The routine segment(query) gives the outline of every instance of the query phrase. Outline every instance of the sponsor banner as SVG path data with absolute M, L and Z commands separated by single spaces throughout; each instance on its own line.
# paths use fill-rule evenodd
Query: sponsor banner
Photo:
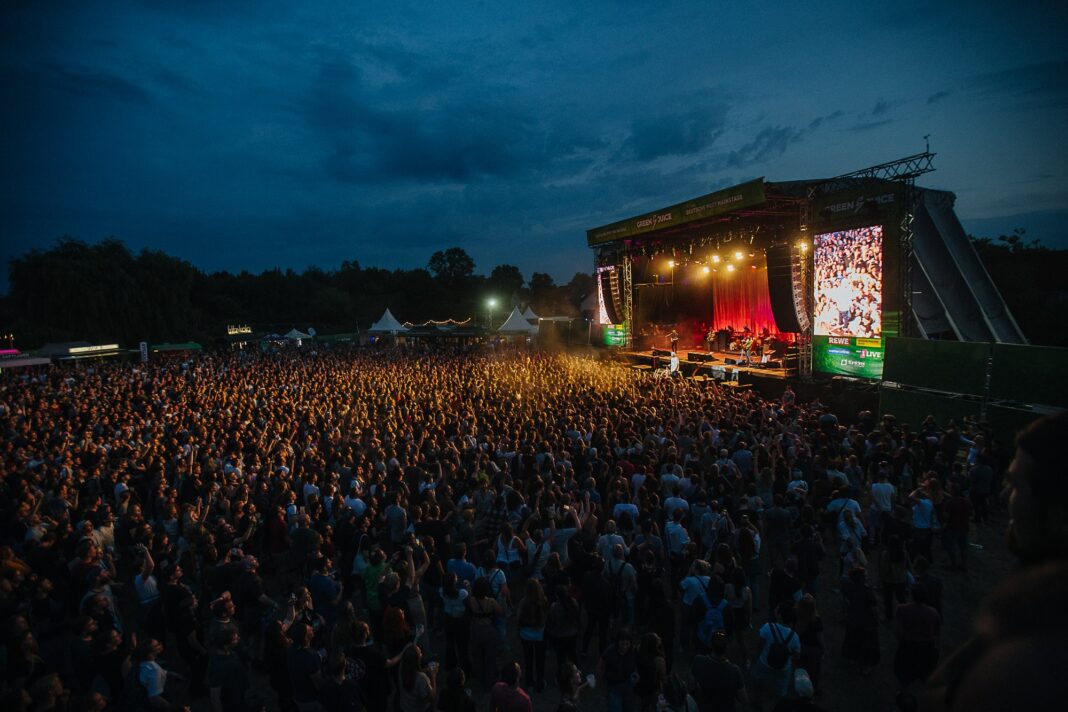
M 764 184 L 762 177 L 743 184 L 715 192 L 656 211 L 613 223 L 587 231 L 588 246 L 624 239 L 668 227 L 673 227 L 697 220 L 765 203 Z
M 825 373 L 863 378 L 882 379 L 885 350 L 882 339 L 849 337 L 821 336 L 813 336 L 813 370 Z
M 608 346 L 625 346 L 626 342 L 627 334 L 625 325 L 606 325 L 604 328 L 604 343 Z
M 142 341 L 139 345 L 140 359 L 141 363 L 146 363 L 149 359 L 148 346 L 148 342 Z

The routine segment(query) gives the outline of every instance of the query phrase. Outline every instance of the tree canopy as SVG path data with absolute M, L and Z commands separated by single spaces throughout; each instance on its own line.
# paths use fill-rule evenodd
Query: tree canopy
M 334 271 L 312 266 L 301 272 L 277 268 L 258 273 L 204 272 L 188 262 L 159 251 L 145 250 L 135 254 L 120 240 L 110 239 L 92 244 L 64 236 L 48 250 L 32 250 L 9 262 L 10 292 L 0 303 L 0 328 L 16 335 L 17 346 L 30 349 L 49 341 L 81 340 L 124 343 L 200 340 L 208 343 L 225 333 L 226 324 L 249 324 L 262 329 L 316 328 L 321 334 L 366 329 L 388 305 L 400 320 L 415 320 L 476 317 L 480 321 L 487 296 L 506 302 L 524 293 L 525 278 L 514 265 L 498 265 L 486 277 L 475 273 L 475 261 L 460 247 L 434 252 L 425 269 L 393 270 L 362 266 L 357 260 L 346 260 Z M 541 275 L 530 285 L 534 309 L 540 313 L 576 315 L 581 301 L 572 284 L 556 287 L 548 275 Z

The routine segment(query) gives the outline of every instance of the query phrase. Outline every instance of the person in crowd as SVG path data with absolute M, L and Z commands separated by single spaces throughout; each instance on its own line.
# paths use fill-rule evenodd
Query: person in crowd
M 728 659 L 727 654 L 729 639 L 726 633 L 720 632 L 713 636 L 708 654 L 697 654 L 692 661 L 690 671 L 691 679 L 690 688 L 698 704 L 700 712 L 733 712 L 748 702 L 744 675 L 740 667 Z
M 842 594 L 846 603 L 846 613 L 845 634 L 842 646 L 842 657 L 854 663 L 862 675 L 868 675 L 881 659 L 878 635 L 878 615 L 876 611 L 877 601 L 867 581 L 867 572 L 863 567 L 857 567 L 850 571 L 842 585 Z
M 490 697 L 490 712 L 533 712 L 533 706 L 531 698 L 519 685 L 522 671 L 518 662 L 509 662 L 502 667 L 499 682 L 494 685 Z

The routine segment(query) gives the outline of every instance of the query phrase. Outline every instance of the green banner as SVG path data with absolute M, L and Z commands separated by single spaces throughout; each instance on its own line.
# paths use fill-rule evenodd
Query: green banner
M 765 203 L 764 182 L 762 177 L 748 182 L 665 208 L 587 231 L 588 246 L 619 240 L 713 216 Z
M 813 336 L 813 370 L 833 374 L 872 379 L 881 379 L 883 374 L 884 354 L 883 339 L 876 339 L 852 337 Z
M 606 325 L 604 329 L 604 342 L 606 346 L 626 346 L 626 325 Z

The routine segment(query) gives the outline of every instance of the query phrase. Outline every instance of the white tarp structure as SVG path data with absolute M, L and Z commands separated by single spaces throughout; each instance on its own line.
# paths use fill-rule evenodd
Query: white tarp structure
M 381 318 L 370 327 L 369 333 L 389 333 L 394 334 L 407 332 L 408 328 L 401 324 L 392 314 L 388 307 Z
M 522 312 L 516 307 L 512 311 L 507 319 L 498 329 L 498 333 L 505 334 L 519 334 L 534 335 L 538 333 L 538 327 L 530 324 L 524 316 Z
M 539 318 L 537 314 L 533 312 L 532 308 L 528 305 L 523 314 L 523 318 L 531 322 L 537 322 Z
M 301 332 L 295 328 L 285 334 L 285 338 L 292 340 L 300 340 L 307 339 L 311 338 L 311 334 Z

